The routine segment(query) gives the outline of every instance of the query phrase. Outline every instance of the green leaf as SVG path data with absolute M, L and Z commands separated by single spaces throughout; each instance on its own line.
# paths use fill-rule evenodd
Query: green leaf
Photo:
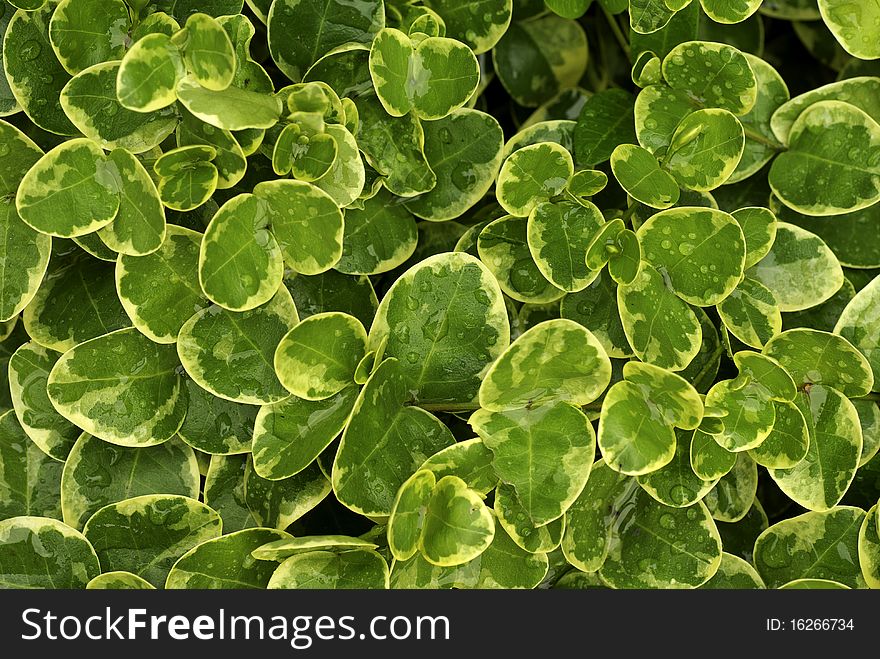
M 335 201 L 340 208 L 349 206 L 361 195 L 365 184 L 365 167 L 358 148 L 358 143 L 348 128 L 338 125 L 326 125 L 325 130 L 336 142 L 337 157 L 326 174 L 314 181 L 314 185 L 323 190 Z
M 128 9 L 122 0 L 62 0 L 57 6 L 49 23 L 49 35 L 52 47 L 59 61 L 70 74 L 74 75 L 93 65 L 108 61 L 121 59 L 125 52 L 125 37 L 131 26 Z
M 746 243 L 746 256 L 745 267 L 750 267 L 761 261 L 771 249 L 775 240 L 777 232 L 777 223 L 775 215 L 769 209 L 757 207 L 745 207 L 732 212 L 732 217 L 740 224 Z
M 163 204 L 170 209 L 185 212 L 200 207 L 208 201 L 217 189 L 219 180 L 219 173 L 217 168 L 214 164 L 207 162 L 197 162 L 176 172 L 170 176 L 161 178 L 158 185 L 158 192 Z
M 177 146 L 208 145 L 216 148 L 216 155 L 211 164 L 219 171 L 215 186 L 220 189 L 228 189 L 237 184 L 244 176 L 247 165 L 244 153 L 232 133 L 226 130 L 219 130 L 199 120 L 182 108 L 181 115 L 181 122 L 178 126 L 177 133 Z M 204 173 L 197 178 L 199 186 L 205 186 Z M 195 193 L 191 193 L 186 197 L 192 197 Z
M 95 590 L 155 590 L 154 586 L 137 575 L 124 571 L 113 571 L 100 574 L 89 581 L 86 585 L 86 589 Z
M 137 575 L 157 587 L 161 587 L 176 560 L 198 544 L 221 536 L 221 521 L 219 515 L 206 505 L 188 497 L 173 495 L 146 495 L 125 500 L 101 508 L 86 523 L 83 534 L 93 544 L 103 571 L 124 570 Z
M 702 403 L 695 389 L 681 377 L 657 367 L 630 361 L 623 367 L 624 380 L 613 385 L 604 398 L 598 433 L 598 443 L 607 465 L 616 471 L 629 475 L 647 474 L 664 466 L 674 458 L 677 441 L 673 426 L 686 430 L 692 430 L 699 426 L 703 413 Z
M 499 478 L 514 487 L 518 499 L 534 524 L 539 527 L 559 518 L 578 496 L 587 481 L 595 452 L 595 434 L 587 418 L 576 406 L 561 401 L 526 409 L 501 412 L 477 411 L 470 419 L 471 425 L 494 455 L 493 464 Z
M 426 0 L 423 4 L 441 16 L 446 26 L 447 36 L 463 41 L 477 54 L 490 50 L 503 35 L 510 23 L 512 11 L 512 0 L 481 0 L 465 7 L 455 0 Z
M 835 333 L 840 335 L 846 339 L 863 354 L 870 364 L 874 377 L 873 389 L 880 385 L 880 341 L 878 341 L 878 332 L 880 332 L 880 302 L 878 298 L 880 294 L 880 278 L 875 278 L 857 294 L 846 306 L 840 316 L 834 329 Z
M 671 508 L 657 502 L 640 488 L 634 488 L 613 524 L 608 555 L 599 572 L 603 581 L 615 588 L 695 588 L 706 582 L 717 572 L 722 557 L 721 538 L 705 506 L 700 502 L 687 508 Z
M 318 535 L 302 537 L 281 539 L 263 545 L 253 550 L 250 555 L 259 560 L 271 560 L 279 563 L 292 556 L 313 551 L 345 552 L 354 549 L 375 549 L 377 545 L 361 538 L 339 535 Z
M 632 351 L 627 341 L 617 308 L 616 287 L 607 273 L 600 273 L 594 281 L 584 290 L 567 295 L 561 300 L 560 311 L 561 317 L 574 320 L 590 330 L 610 358 L 624 358 L 632 356 Z
M 379 274 L 392 270 L 407 261 L 415 249 L 418 239 L 416 223 L 408 209 L 384 189 L 365 201 L 363 209 L 351 208 L 345 211 L 341 258 L 333 268 L 348 274 L 367 275 Z
M 855 57 L 866 60 L 880 58 L 880 50 L 877 45 L 877 38 L 880 34 L 877 29 L 880 18 L 880 8 L 869 3 L 850 3 L 839 0 L 819 0 L 818 4 L 822 19 L 840 44 L 847 52 Z
M 618 286 L 617 297 L 622 324 L 630 345 L 637 356 L 644 361 L 670 370 L 680 370 L 686 367 L 699 352 L 702 341 L 702 330 L 699 320 L 689 306 L 670 289 L 661 273 L 652 266 L 644 264 L 632 284 Z
M 743 127 L 733 114 L 723 109 L 705 109 L 692 112 L 680 122 L 672 136 L 668 151 L 664 157 L 664 165 L 682 188 L 705 192 L 717 188 L 729 179 L 737 167 L 744 151 L 745 139 Z
M 474 53 L 464 43 L 443 37 L 429 36 L 415 44 L 404 32 L 391 28 L 384 28 L 377 33 L 372 43 L 369 62 L 370 73 L 378 97 L 386 111 L 393 116 L 402 116 L 410 111 L 420 119 L 429 120 L 442 119 L 465 104 L 478 87 L 480 75 L 479 66 Z
M 289 395 L 276 376 L 273 363 L 275 350 L 282 337 L 298 322 L 297 312 L 290 294 L 282 285 L 272 298 L 265 304 L 249 311 L 235 312 L 214 305 L 198 311 L 183 325 L 178 336 L 177 351 L 184 368 L 196 383 L 218 397 L 245 404 L 270 404 L 284 399 Z
M 76 129 L 65 114 L 58 100 L 60 92 L 70 78 L 52 50 L 49 34 L 50 19 L 56 5 L 45 4 L 41 7 L 31 7 L 31 11 L 16 11 L 9 20 L 3 40 L 3 63 L 6 81 L 15 99 L 32 122 L 44 130 L 60 135 L 76 135 Z M 10 8 L 4 7 L 4 14 Z
M 272 4 L 267 18 L 269 50 L 279 69 L 294 82 L 300 81 L 311 66 L 324 54 L 337 47 L 352 42 L 368 45 L 385 24 L 384 6 L 382 0 L 368 0 L 355 6 L 342 0 L 280 0 Z M 290 39 L 291 34 L 300 35 L 295 39 Z
M 265 544 L 274 541 L 283 541 L 290 536 L 284 532 L 270 529 L 254 528 L 239 531 L 203 542 L 180 557 L 170 570 L 164 585 L 166 589 L 265 589 L 277 566 L 274 562 L 265 560 L 253 560 L 250 553 Z
M 438 480 L 426 505 L 423 530 L 419 543 L 419 550 L 428 562 L 443 567 L 460 565 L 474 559 L 485 551 L 492 542 L 495 534 L 494 518 L 477 493 L 469 489 L 464 481 L 455 476 L 445 476 Z
M 544 578 L 548 571 L 548 559 L 545 553 L 531 554 L 516 545 L 504 529 L 496 527 L 496 532 L 491 545 L 481 554 L 467 563 L 454 567 L 441 567 L 433 565 L 418 554 L 408 561 L 396 563 L 391 576 L 391 586 L 396 589 L 407 588 L 432 589 L 441 588 L 481 589 L 514 588 L 535 588 Z
M 880 125 L 863 111 L 847 103 L 829 100 L 816 102 L 802 112 L 792 126 L 789 137 L 789 149 L 775 159 L 769 173 L 769 181 L 773 191 L 785 205 L 806 215 L 825 216 L 856 211 L 870 206 L 880 201 L 880 165 L 877 160 L 880 149 Z M 809 181 L 811 185 L 803 185 L 803 181 Z
M 112 332 L 80 344 L 63 355 L 52 368 L 47 381 L 48 395 L 54 406 L 64 417 L 87 432 L 106 441 L 123 446 L 152 446 L 166 441 L 175 434 L 182 423 L 186 411 L 187 399 L 179 373 L 180 363 L 173 347 L 155 344 L 134 329 L 130 328 Z
M 757 280 L 746 275 L 731 294 L 721 301 L 717 309 L 726 329 L 738 339 L 750 347 L 761 348 L 782 330 L 782 317 L 775 298 L 769 289 Z
M 34 342 L 29 342 L 19 347 L 9 359 L 9 382 L 10 394 L 15 413 L 23 430 L 38 448 L 50 457 L 60 461 L 66 460 L 72 446 L 80 434 L 80 430 L 71 424 L 55 410 L 47 394 L 47 379 L 50 371 L 60 356 L 60 354 L 42 347 Z
M 608 266 L 608 273 L 616 283 L 624 285 L 631 284 L 637 277 L 641 266 L 642 258 L 642 250 L 637 235 L 632 231 L 627 229 L 617 234 L 613 247 L 618 251 L 611 254 Z
M 282 108 L 282 104 L 279 98 L 235 87 L 227 87 L 220 91 L 211 90 L 202 86 L 197 82 L 186 76 L 177 83 L 176 92 L 178 99 L 194 116 L 210 125 L 226 130 L 237 131 L 252 128 L 269 128 L 277 124 Z
M 436 185 L 428 192 L 406 202 L 407 209 L 420 218 L 435 221 L 444 221 L 459 217 L 484 197 L 492 185 L 501 165 L 504 137 L 498 121 L 492 116 L 476 110 L 461 107 L 441 120 L 423 122 L 425 156 L 429 166 L 436 176 Z M 346 222 L 350 214 L 346 212 Z
M 154 112 L 172 105 L 176 100 L 176 85 L 184 76 L 186 72 L 183 58 L 169 36 L 159 33 L 145 36 L 132 45 L 121 60 L 116 81 L 116 89 L 119 103 L 124 107 L 137 112 Z
M 373 373 L 359 394 L 334 461 L 332 475 L 333 489 L 339 502 L 357 512 L 367 515 L 390 515 L 395 496 L 403 482 L 419 468 L 429 456 L 454 443 L 451 433 L 436 417 L 420 408 L 405 405 L 412 393 L 402 363 L 395 359 L 386 359 Z
M 860 467 L 868 463 L 877 453 L 880 448 L 880 410 L 874 402 L 869 400 L 856 400 L 852 401 L 859 416 L 863 439 L 863 446 L 859 464 Z
M 268 584 L 268 589 L 331 589 L 335 590 L 358 589 L 388 589 L 389 575 L 388 565 L 379 553 L 368 550 L 354 550 L 340 553 L 324 551 L 313 551 L 295 555 L 285 560 L 274 572 Z
M 0 416 L 0 495 L 0 520 L 22 516 L 28 516 L 60 518 L 61 504 L 60 490 L 62 463 L 50 457 L 32 442 L 18 421 L 14 412 L 10 410 Z
M 498 479 L 493 466 L 493 454 L 479 438 L 475 438 L 458 442 L 437 452 L 429 458 L 421 465 L 421 469 L 433 472 L 438 479 L 448 475 L 457 476 L 467 483 L 468 487 L 482 495 L 486 495 L 498 485 Z
M 519 149 L 543 142 L 552 142 L 564 147 L 571 154 L 574 150 L 574 141 L 577 122 L 570 120 L 552 120 L 538 122 L 522 129 L 508 140 L 503 151 L 503 157 L 506 158 Z
M 862 435 L 857 411 L 851 402 L 835 389 L 818 384 L 811 387 L 808 393 L 800 394 L 795 401 L 806 421 L 809 434 L 809 447 L 805 458 L 790 469 L 769 470 L 770 476 L 788 497 L 809 510 L 826 511 L 837 505 L 845 494 L 856 473 L 862 451 Z
M 706 398 L 706 405 L 717 409 L 725 414 L 721 419 L 722 427 L 719 432 L 712 433 L 715 439 L 721 447 L 732 452 L 745 451 L 759 446 L 771 432 L 775 421 L 775 408 L 761 383 L 748 379 L 719 381 L 708 391 Z
M 336 311 L 347 313 L 359 319 L 365 327 L 372 324 L 378 303 L 375 292 L 369 278 L 344 275 L 333 269 L 319 275 L 311 276 L 298 275 L 288 276 L 285 280 L 285 285 L 291 293 L 301 318 L 306 318 L 317 313 Z
M 118 300 L 110 273 L 112 266 L 83 254 L 74 246 L 60 247 L 59 241 L 55 241 L 56 250 L 51 260 L 48 272 L 32 301 L 25 309 L 23 315 L 23 324 L 29 336 L 42 346 L 60 352 L 65 352 L 79 343 L 111 331 L 129 326 L 130 322 Z M 79 301 L 86 301 L 88 306 L 79 305 Z
M 437 481 L 435 473 L 428 470 L 419 470 L 406 480 L 400 488 L 395 498 L 387 528 L 388 548 L 396 561 L 408 561 L 418 552 L 428 507 Z
M 353 383 L 354 371 L 366 352 L 367 334 L 360 321 L 352 316 L 336 312 L 311 316 L 304 320 L 283 337 L 276 350 L 274 362 L 276 372 L 283 385 L 294 395 L 307 400 L 323 400 L 334 395 Z
M 560 517 L 553 521 L 542 526 L 535 526 L 530 519 L 523 505 L 519 500 L 513 487 L 503 482 L 498 484 L 495 494 L 494 511 L 497 522 L 517 547 L 526 552 L 533 555 L 545 554 L 554 550 L 560 545 L 565 529 L 565 516 Z
M 773 295 L 781 312 L 799 311 L 818 305 L 831 297 L 843 284 L 843 273 L 839 263 L 832 252 L 817 236 L 791 224 L 779 222 L 776 238 L 768 254 L 754 266 L 747 271 L 747 275 L 764 285 Z
M 40 517 L 13 517 L 0 522 L 0 581 L 4 588 L 15 589 L 82 588 L 101 571 L 95 551 L 87 539 L 77 531 L 57 520 Z
M 375 96 L 360 96 L 357 101 L 357 107 L 360 118 L 357 143 L 370 165 L 382 176 L 384 185 L 391 192 L 402 197 L 412 197 L 432 189 L 437 182 L 437 178 L 424 155 L 424 133 L 418 119 L 411 115 L 400 117 L 390 117 Z
M 789 469 L 796 466 L 807 455 L 810 439 L 809 431 L 804 416 L 795 403 L 774 401 L 775 419 L 771 433 L 756 447 L 751 450 L 750 454 L 758 463 L 771 469 Z
M 690 445 L 690 461 L 694 474 L 704 481 L 712 481 L 720 478 L 729 472 L 737 461 L 737 455 L 729 451 L 718 444 L 712 435 L 698 428 L 694 433 Z
M 713 577 L 702 585 L 700 589 L 722 589 L 726 590 L 737 589 L 765 589 L 765 585 L 753 566 L 742 558 L 725 552 L 722 557 L 718 570 Z
M 34 230 L 23 222 L 12 200 L 0 202 L 0 229 L 4 238 L 0 243 L 0 257 L 4 264 L 0 277 L 0 317 L 7 319 L 15 318 L 30 302 L 36 294 L 48 266 L 51 247 L 51 238 Z
M 633 489 L 637 489 L 635 481 L 608 467 L 601 458 L 593 465 L 590 476 L 584 489 L 569 509 L 566 515 L 567 524 L 561 546 L 566 559 L 579 570 L 594 572 L 600 568 L 606 559 L 609 549 L 612 523 L 619 510 L 620 502 L 628 500 Z
M 231 84 L 234 77 L 236 65 L 235 51 L 228 34 L 216 20 L 206 14 L 194 13 L 187 18 L 185 28 L 174 37 L 173 42 L 182 46 L 184 60 L 187 68 L 198 84 L 209 90 L 218 91 L 225 90 Z
M 353 408 L 358 392 L 357 388 L 351 386 L 322 401 L 308 401 L 292 396 L 278 403 L 262 407 L 254 423 L 253 442 L 254 468 L 259 476 L 271 480 L 276 480 L 290 477 L 305 469 L 332 441 L 343 429 Z
M 858 542 L 858 550 L 859 562 L 864 580 L 869 588 L 877 589 L 880 585 L 880 535 L 878 531 L 880 516 L 878 512 L 878 506 L 874 506 L 868 512 L 860 528 Z
M 492 51 L 494 69 L 504 87 L 516 102 L 527 107 L 535 107 L 555 96 L 560 90 L 575 86 L 586 71 L 588 59 L 587 36 L 578 22 L 550 14 L 533 20 L 513 22 Z
M 706 494 L 704 502 L 715 520 L 731 523 L 736 522 L 743 518 L 749 511 L 755 498 L 758 485 L 758 474 L 756 461 L 745 452 L 740 452 L 732 469 L 720 479 L 713 489 Z
M 108 155 L 108 164 L 116 179 L 119 192 L 119 209 L 112 223 L 99 231 L 98 236 L 113 252 L 135 256 L 147 255 L 159 249 L 166 237 L 166 227 L 165 214 L 157 189 L 144 166 L 129 152 L 118 147 Z
M 847 103 L 867 113 L 876 121 L 880 119 L 880 115 L 877 111 L 877 100 L 880 96 L 880 81 L 877 77 L 867 76 L 859 76 L 849 79 L 839 80 L 802 93 L 780 107 L 772 116 L 771 125 L 773 132 L 777 139 L 785 144 L 789 144 L 792 127 L 801 114 L 813 104 L 822 101 L 835 100 Z M 811 20 L 818 20 L 820 16 L 814 16 Z
M 175 439 L 157 446 L 141 448 L 129 448 L 117 446 L 83 433 L 70 451 L 60 483 L 60 502 L 64 522 L 79 530 L 95 512 L 104 506 L 137 496 L 152 494 L 174 494 L 197 499 L 199 494 L 200 481 L 197 461 L 193 450 Z
M 671 461 L 653 472 L 637 476 L 637 481 L 644 490 L 659 502 L 667 506 L 678 508 L 684 508 L 703 500 L 718 483 L 716 479 L 706 480 L 696 474 L 691 465 L 692 432 L 678 430 L 676 434 L 675 453 Z
M 244 492 L 246 504 L 257 525 L 281 530 L 286 528 L 313 509 L 331 492 L 331 485 L 317 464 L 312 464 L 302 471 L 286 479 L 274 481 L 264 479 L 255 472 L 252 461 L 248 458 L 244 478 Z
M 667 172 L 661 169 L 655 157 L 647 150 L 639 146 L 628 144 L 620 144 L 611 155 L 611 167 L 615 177 L 623 189 L 637 201 L 653 208 L 664 209 L 674 205 L 679 199 L 680 191 L 675 179 Z
M 565 400 L 575 405 L 585 405 L 597 399 L 608 385 L 611 377 L 611 364 L 600 343 L 589 331 L 579 324 L 566 319 L 557 319 L 543 322 L 533 327 L 519 337 L 495 362 L 486 374 L 479 391 L 480 406 L 487 410 L 497 412 L 541 405 Z
M 772 129 L 771 119 L 779 108 L 789 101 L 790 96 L 787 85 L 781 75 L 767 62 L 749 53 L 744 54 L 756 78 L 758 91 L 756 101 L 751 110 L 738 118 L 745 130 L 745 144 L 742 156 L 734 172 L 728 179 L 727 183 L 734 183 L 745 179 L 757 173 L 776 154 L 779 147 L 776 137 Z
M 745 240 L 739 225 L 729 214 L 717 210 L 698 208 L 677 208 L 657 213 L 641 226 L 637 234 L 647 262 L 652 264 L 662 276 L 665 283 L 680 297 L 688 303 L 703 306 L 718 304 L 732 292 L 742 278 L 746 251 Z
M 134 111 L 120 104 L 117 98 L 117 78 L 120 62 L 105 62 L 96 64 L 79 73 L 67 83 L 61 92 L 60 100 L 62 108 L 76 128 L 87 137 L 107 149 L 124 148 L 133 153 L 142 153 L 157 147 L 176 128 L 176 117 L 173 108 L 169 107 L 145 113 Z
M 291 180 L 264 181 L 254 188 L 254 195 L 265 204 L 267 220 L 277 241 L 287 266 L 302 274 L 315 275 L 330 269 L 341 257 L 344 228 L 343 215 L 333 198 L 316 186 L 305 182 Z
M 712 107 L 730 111 L 736 115 L 743 115 L 750 111 L 756 102 L 758 90 L 756 77 L 743 53 L 730 45 L 701 41 L 688 41 L 672 49 L 663 61 L 662 68 L 664 78 L 671 89 L 684 91 L 704 107 Z
M 528 243 L 528 220 L 524 217 L 504 216 L 486 225 L 479 233 L 477 241 L 477 251 L 482 261 L 495 277 L 501 290 L 515 300 L 529 303 L 540 304 L 552 302 L 563 296 L 565 292 L 552 284 L 541 272 L 531 253 Z
M 239 404 L 215 396 L 188 378 L 185 383 L 188 396 L 187 414 L 182 425 L 178 431 L 178 435 L 186 444 L 203 453 L 213 455 L 228 455 L 250 452 L 254 423 L 259 410 L 256 406 Z
M 855 397 L 867 395 L 873 388 L 873 374 L 869 363 L 850 342 L 838 335 L 806 328 L 798 328 L 779 334 L 765 346 L 764 353 L 778 361 L 792 377 L 796 385 L 801 389 L 817 384 L 835 388 L 846 396 Z
M 260 197 L 250 194 L 242 194 L 231 199 L 220 208 L 209 224 L 202 239 L 199 254 L 199 284 L 206 297 L 216 304 L 231 311 L 240 312 L 251 310 L 268 302 L 277 292 L 283 277 L 282 251 L 270 228 L 271 217 L 266 203 Z
M 414 398 L 422 402 L 467 402 L 475 399 L 482 379 L 488 367 L 509 345 L 509 324 L 499 288 L 491 273 L 475 257 L 459 252 L 441 254 L 427 258 L 401 275 L 383 298 L 370 331 L 368 348 L 375 349 L 387 339 L 385 356 L 398 358 L 400 370 Z
M 253 513 L 248 507 L 245 496 L 244 479 L 248 466 L 248 458 L 244 455 L 233 455 L 231 456 L 212 456 L 206 474 L 204 488 L 204 502 L 219 513 L 223 522 L 223 531 L 230 532 L 258 526 Z
M 740 23 L 756 12 L 762 4 L 761 0 L 700 0 L 700 4 L 707 15 L 713 20 L 719 23 L 727 24 Z
M 669 8 L 666 0 L 629 0 L 629 7 L 630 25 L 633 31 L 638 34 L 650 34 L 658 31 L 667 25 L 676 12 Z
M 589 201 L 578 202 L 542 203 L 535 207 L 530 214 L 527 227 L 527 236 L 530 250 L 537 266 L 548 280 L 556 286 L 569 292 L 580 290 L 591 284 L 599 271 L 591 271 L 586 264 L 586 252 L 604 220 L 599 208 Z
M 824 512 L 810 512 L 776 523 L 761 534 L 755 544 L 755 566 L 769 588 L 778 587 L 796 579 L 817 579 L 832 580 L 854 588 L 864 587 L 865 583 L 859 569 L 858 556 L 858 542 L 859 530 L 865 517 L 865 511 L 852 507 L 840 506 Z
M 102 150 L 94 143 L 86 139 L 73 139 L 60 145 L 43 156 L 28 172 L 22 180 L 16 196 L 16 207 L 21 218 L 29 225 L 42 233 L 62 237 L 80 236 L 96 230 L 110 223 L 116 215 L 120 205 L 117 184 L 114 173 L 115 166 L 105 158 Z M 78 212 L 71 213 L 72 208 Z
M 159 249 L 145 256 L 131 256 L 121 255 L 116 266 L 116 286 L 121 303 L 135 327 L 153 341 L 160 343 L 175 343 L 181 328 L 196 310 L 207 308 L 210 303 L 197 283 L 199 246 L 203 235 L 188 229 L 174 225 L 168 225 L 166 238 Z
M 568 181 L 574 172 L 572 157 L 564 147 L 551 142 L 540 142 L 519 149 L 506 158 L 500 170 L 496 187 L 496 192 L 499 202 L 509 214 L 519 217 L 526 217 L 541 201 L 547 201 L 563 192 Z

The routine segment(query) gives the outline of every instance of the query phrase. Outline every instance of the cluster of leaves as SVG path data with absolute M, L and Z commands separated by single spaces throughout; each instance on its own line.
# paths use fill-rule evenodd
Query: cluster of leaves
M 0 0 L 0 321 L 2 371 L 0 431 L 0 583 L 5 587 L 173 588 L 643 588 L 880 588 L 880 277 L 880 22 L 876 2 L 849 0 L 244 0 Z

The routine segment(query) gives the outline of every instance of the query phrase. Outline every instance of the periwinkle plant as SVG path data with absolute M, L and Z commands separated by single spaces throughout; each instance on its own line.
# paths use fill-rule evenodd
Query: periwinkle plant
M 693 588 L 880 587 L 880 408 L 880 89 L 878 9 L 859 0 L 360 0 L 60 0 L 0 0 L 0 322 L 0 364 L 9 377 L 0 398 L 0 584 L 29 588 Z

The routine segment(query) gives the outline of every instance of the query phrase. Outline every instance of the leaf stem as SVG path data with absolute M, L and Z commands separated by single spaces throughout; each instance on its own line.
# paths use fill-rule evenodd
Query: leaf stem
M 778 152 L 786 150 L 785 146 L 754 131 L 744 126 L 743 125 L 745 136 L 746 138 L 761 144 Z
M 857 401 L 869 401 L 877 403 L 880 403 L 880 392 L 872 392 L 864 396 L 851 399 Z
M 604 5 L 600 5 L 602 11 L 610 27 L 612 32 L 626 56 L 631 62 L 632 60 L 631 50 L 627 39 L 623 33 L 619 24 L 613 15 L 606 9 Z

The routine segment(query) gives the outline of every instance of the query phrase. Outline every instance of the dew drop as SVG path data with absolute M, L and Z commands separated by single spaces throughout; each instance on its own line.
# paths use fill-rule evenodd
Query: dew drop
M 27 61 L 33 61 L 41 54 L 42 48 L 41 44 L 35 40 L 29 40 L 20 48 L 18 55 L 20 60 Z

